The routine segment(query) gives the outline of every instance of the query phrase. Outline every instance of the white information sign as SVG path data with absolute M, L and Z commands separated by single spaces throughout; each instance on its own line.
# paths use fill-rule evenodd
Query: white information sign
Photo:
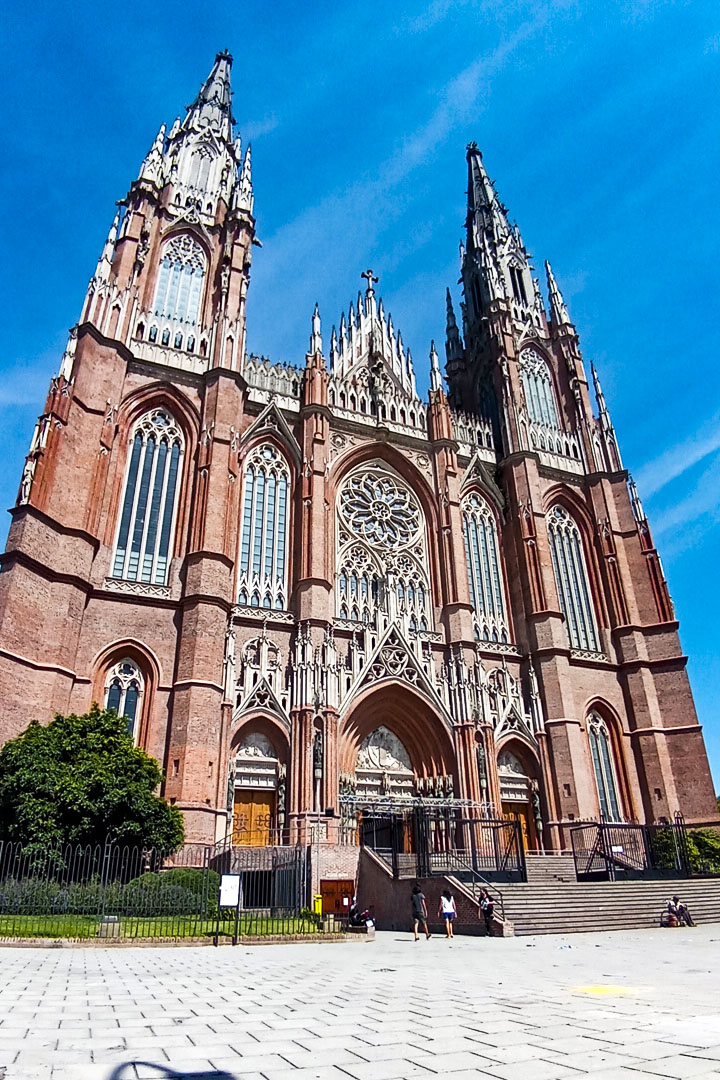
M 240 875 L 221 875 L 219 907 L 223 908 L 235 908 L 238 906 L 240 897 Z

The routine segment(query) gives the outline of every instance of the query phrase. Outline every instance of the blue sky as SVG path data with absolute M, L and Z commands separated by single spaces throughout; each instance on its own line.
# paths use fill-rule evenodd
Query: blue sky
M 72 5 L 48 2 L 15 9 L 14 23 L 0 40 L 5 86 L 5 148 L 2 174 L 4 345 L 0 359 L 0 505 L 12 505 L 29 438 L 114 213 L 162 121 L 171 121 L 192 100 L 220 48 L 234 53 L 235 114 L 243 140 L 252 139 L 258 234 L 248 308 L 249 348 L 280 361 L 302 364 L 316 299 L 326 334 L 362 284 L 358 273 L 370 265 L 380 277 L 379 291 L 413 353 L 420 387 L 426 390 L 429 339 L 444 340 L 444 287 L 456 284 L 466 179 L 463 147 L 474 138 L 537 266 L 549 258 L 580 333 L 584 357 L 599 369 L 624 456 L 644 499 L 681 623 L 681 636 L 718 786 L 720 782 L 720 726 L 718 716 L 720 573 L 720 381 L 716 335 L 719 290 L 717 204 L 720 151 L 716 109 L 720 60 L 720 10 L 715 2 L 517 3 L 512 0 L 434 0 L 430 3 L 233 3 L 156 5 L 130 0 L 107 17 L 98 5 L 79 0 Z

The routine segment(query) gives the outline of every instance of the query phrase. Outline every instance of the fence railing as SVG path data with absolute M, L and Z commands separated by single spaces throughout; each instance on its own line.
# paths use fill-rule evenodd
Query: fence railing
M 584 824 L 573 828 L 570 833 L 577 880 L 619 880 L 637 878 L 720 876 L 720 821 L 687 824 L 679 815 L 673 823 L 662 823 L 647 825 L 608 822 Z
M 525 880 L 526 872 L 520 822 L 516 820 L 489 819 L 473 813 L 468 807 L 444 806 L 417 806 L 400 812 L 382 811 L 372 808 L 362 813 L 360 828 L 361 840 L 364 846 L 372 847 L 391 867 L 395 877 L 425 877 L 449 873 L 506 880 Z
M 36 937 L 80 939 L 168 939 L 282 935 L 316 933 L 319 921 L 307 910 L 307 852 L 305 848 L 217 848 L 206 845 L 189 845 L 173 852 L 111 844 L 41 850 L 0 842 L 0 938 Z M 219 909 L 219 882 L 223 873 L 240 876 L 240 905 L 231 915 Z

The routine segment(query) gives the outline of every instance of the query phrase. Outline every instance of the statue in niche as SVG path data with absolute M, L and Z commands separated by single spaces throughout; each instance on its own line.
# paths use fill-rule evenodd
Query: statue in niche
M 539 785 L 537 780 L 531 780 L 531 804 L 536 827 L 538 834 L 542 835 L 543 827 L 539 790 Z
M 316 779 L 322 778 L 323 772 L 323 739 L 321 731 L 317 731 L 314 738 L 313 749 L 313 763 L 314 775 Z

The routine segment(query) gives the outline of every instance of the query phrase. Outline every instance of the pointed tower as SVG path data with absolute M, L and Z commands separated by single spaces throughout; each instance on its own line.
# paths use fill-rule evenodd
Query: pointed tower
M 109 237 L 97 272 L 90 283 L 81 321 L 91 322 L 103 335 L 119 341 L 147 361 L 198 372 L 217 366 L 241 370 L 245 349 L 245 306 L 251 266 L 251 247 L 255 240 L 250 148 L 243 155 L 240 139 L 235 137 L 230 78 L 232 57 L 225 51 L 217 55 L 213 68 L 182 122 L 175 121 L 168 136 L 162 125 L 122 205 L 124 217 L 118 233 Z
M 18 733 L 32 716 L 44 722 L 55 712 L 84 711 L 94 699 L 128 715 L 136 741 L 162 762 L 166 775 L 164 794 L 186 813 L 187 836 L 212 842 L 225 830 L 226 747 L 218 737 L 233 689 L 230 675 L 221 682 L 222 658 L 198 646 L 199 640 L 225 641 L 228 612 L 235 600 L 234 567 L 238 549 L 239 442 L 252 392 L 244 379 L 245 307 L 255 232 L 250 154 L 235 137 L 230 78 L 232 56 L 222 52 L 182 121 L 159 129 L 107 235 L 83 305 L 33 437 L 21 483 L 0 585 L 0 633 L 22 621 L 22 653 L 40 674 L 31 687 L 17 679 L 17 662 L 0 649 L 0 739 Z M 45 604 L 52 613 L 53 634 L 43 632 Z M 69 572 L 64 586 L 57 577 L 60 566 Z

